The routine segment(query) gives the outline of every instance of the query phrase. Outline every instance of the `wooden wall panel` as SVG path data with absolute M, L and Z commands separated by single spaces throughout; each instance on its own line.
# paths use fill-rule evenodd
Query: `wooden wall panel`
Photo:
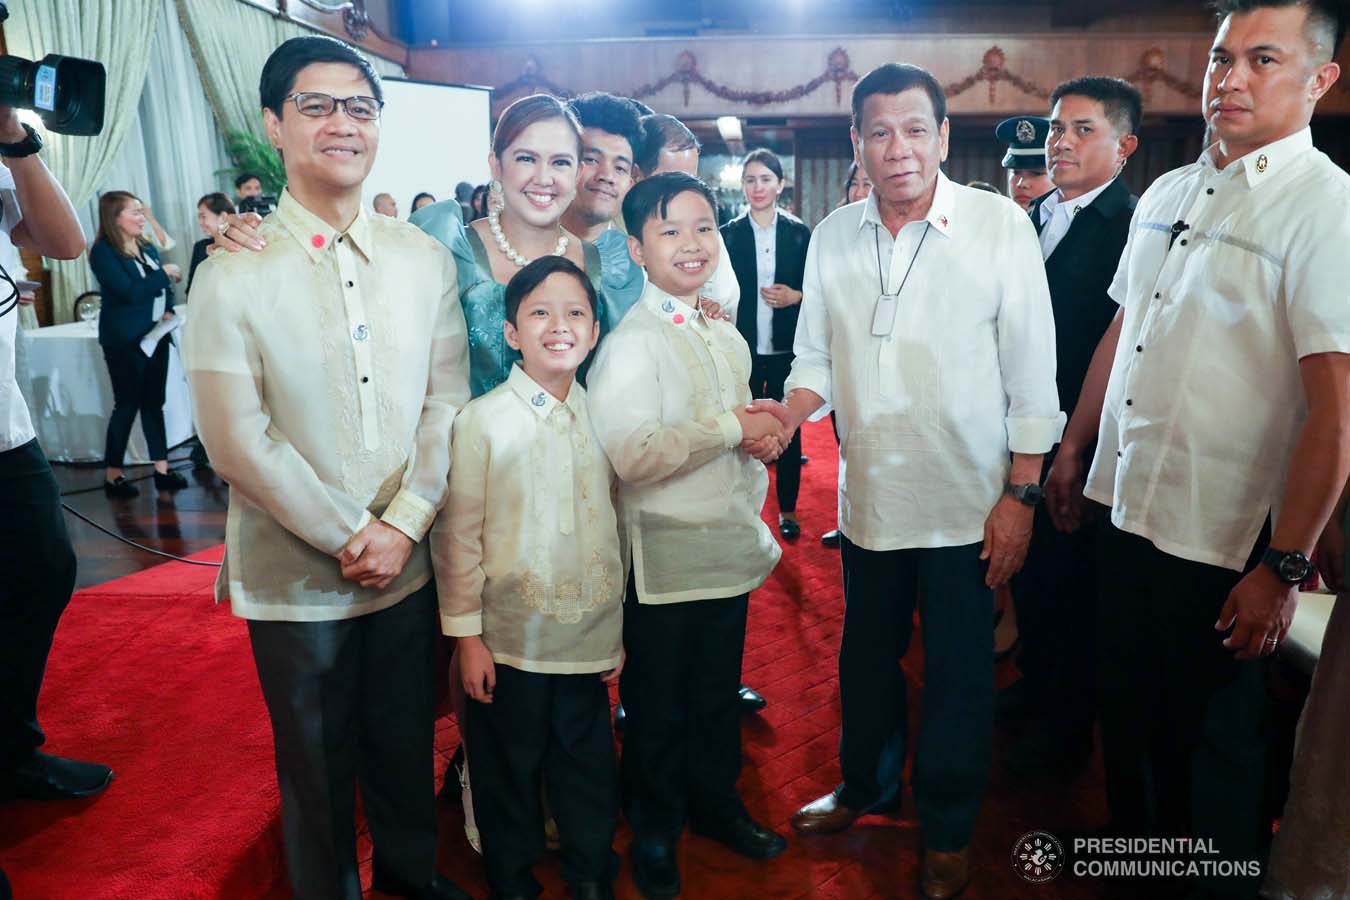
M 695 38 L 594 41 L 410 50 L 408 67 L 412 78 L 493 86 L 499 106 L 535 90 L 567 95 L 601 89 L 639 98 L 660 111 L 690 117 L 730 114 L 765 116 L 835 116 L 847 113 L 852 84 L 871 68 L 888 61 L 913 62 L 933 71 L 947 88 L 952 114 L 1013 114 L 1046 108 L 1049 93 L 1059 81 L 1082 74 L 1102 74 L 1130 78 L 1144 89 L 1151 113 L 1195 115 L 1211 34 L 910 35 L 884 38 L 859 36 Z M 1339 111 L 1350 112 L 1350 94 L 1341 89 L 1330 103 Z
M 908 61 L 932 70 L 946 87 L 952 114 L 1010 115 L 1046 109 L 1049 93 L 1058 82 L 1086 73 L 1126 77 L 1142 88 L 1150 115 L 1197 116 L 1204 70 L 1212 35 L 1206 32 L 1170 34 L 1057 33 L 961 35 L 708 37 L 584 41 L 410 50 L 408 67 L 411 78 L 492 86 L 498 108 L 522 95 L 538 91 L 567 95 L 601 89 L 638 98 L 657 110 L 688 118 L 732 114 L 762 116 L 835 116 L 847 114 L 852 84 L 871 68 L 888 61 Z M 1350 80 L 1346 78 L 1321 105 L 1324 113 L 1350 115 Z

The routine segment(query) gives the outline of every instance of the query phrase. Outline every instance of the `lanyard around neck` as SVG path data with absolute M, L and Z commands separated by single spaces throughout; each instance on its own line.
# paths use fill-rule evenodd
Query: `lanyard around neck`
M 901 284 L 893 296 L 898 297 L 902 292 L 928 234 L 931 229 L 931 222 L 925 222 L 925 228 L 903 276 Z M 884 271 L 882 267 L 879 249 L 879 231 L 882 226 L 877 222 L 874 226 L 874 242 L 876 250 L 877 267 L 880 291 L 881 295 L 887 295 Z

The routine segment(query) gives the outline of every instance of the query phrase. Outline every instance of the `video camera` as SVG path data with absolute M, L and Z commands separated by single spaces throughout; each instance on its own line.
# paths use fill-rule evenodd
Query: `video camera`
M 34 110 L 41 118 L 47 129 L 53 132 L 72 135 L 95 135 L 101 132 L 104 114 L 106 75 L 105 67 L 99 62 L 48 53 L 39 63 L 14 56 L 0 56 L 0 105 Z M 9 16 L 6 2 L 0 0 L 0 24 Z
M 238 214 L 255 213 L 261 217 L 265 217 L 275 210 L 277 203 L 277 198 L 271 195 L 261 194 L 240 199 L 237 205 Z

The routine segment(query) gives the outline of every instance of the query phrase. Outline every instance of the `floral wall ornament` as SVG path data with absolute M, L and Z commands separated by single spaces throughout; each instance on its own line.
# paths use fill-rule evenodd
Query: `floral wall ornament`
M 740 90 L 711 80 L 699 71 L 696 56 L 689 50 L 682 51 L 676 59 L 675 71 L 654 82 L 640 86 L 629 95 L 637 99 L 653 96 L 672 84 L 681 84 L 684 105 L 688 106 L 691 99 L 691 86 L 696 85 L 715 96 L 728 101 L 746 103 L 759 106 L 793 101 L 811 94 L 827 82 L 834 82 L 836 90 L 836 103 L 842 103 L 842 89 L 844 82 L 857 81 L 859 76 L 851 70 L 848 55 L 842 48 L 836 48 L 828 55 L 826 71 L 806 82 L 780 91 L 752 90 Z
M 996 103 L 996 88 L 998 83 L 1005 82 L 1012 84 L 1024 93 L 1048 100 L 1051 90 L 1008 71 L 1006 67 L 1006 53 L 996 45 L 991 47 L 984 53 L 980 69 L 960 80 L 944 86 L 944 92 L 948 99 L 962 94 L 981 81 L 988 83 L 989 104 Z
M 1140 86 L 1141 92 L 1146 103 L 1151 100 L 1152 89 L 1155 84 L 1161 82 L 1173 91 L 1188 97 L 1201 98 L 1202 90 L 1166 71 L 1166 59 L 1164 51 L 1160 47 L 1154 46 L 1145 51 L 1140 57 L 1139 66 L 1135 71 L 1125 76 L 1125 80 Z
M 350 37 L 357 42 L 365 41 L 369 34 L 371 22 L 366 6 L 366 0 L 340 0 L 340 2 L 323 2 L 323 0 L 299 0 L 303 5 L 322 13 L 342 13 L 344 26 Z M 286 14 L 286 1 L 279 2 L 279 12 Z
M 496 96 L 507 98 L 520 94 L 548 93 L 560 98 L 569 98 L 575 95 L 572 92 L 552 82 L 541 74 L 541 66 L 537 58 L 531 54 L 526 57 L 522 65 L 521 73 L 516 79 L 501 86 L 494 92 Z
M 673 71 L 654 82 L 641 85 L 626 94 L 639 100 L 655 95 L 673 84 L 681 85 L 684 105 L 690 105 L 692 88 L 696 86 L 715 96 L 727 101 L 760 105 L 789 102 L 809 95 L 827 83 L 834 83 L 837 104 L 842 104 L 844 84 L 858 81 L 859 75 L 852 70 L 847 51 L 837 46 L 828 56 L 825 70 L 807 82 L 781 90 L 742 90 L 713 81 L 699 70 L 697 56 L 686 48 L 675 59 Z M 572 97 L 573 92 L 552 82 L 541 73 L 542 66 L 534 55 L 526 56 L 520 76 L 496 89 L 495 96 L 504 99 L 518 94 L 544 91 L 560 97 Z

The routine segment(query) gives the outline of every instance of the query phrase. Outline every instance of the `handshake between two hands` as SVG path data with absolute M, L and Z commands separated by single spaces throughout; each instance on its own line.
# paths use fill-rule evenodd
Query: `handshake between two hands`
M 741 447 L 746 453 L 765 463 L 775 460 L 784 452 L 796 429 L 788 409 L 782 402 L 768 399 L 759 399 L 744 407 L 738 407 L 733 411 L 741 425 L 743 436 Z

